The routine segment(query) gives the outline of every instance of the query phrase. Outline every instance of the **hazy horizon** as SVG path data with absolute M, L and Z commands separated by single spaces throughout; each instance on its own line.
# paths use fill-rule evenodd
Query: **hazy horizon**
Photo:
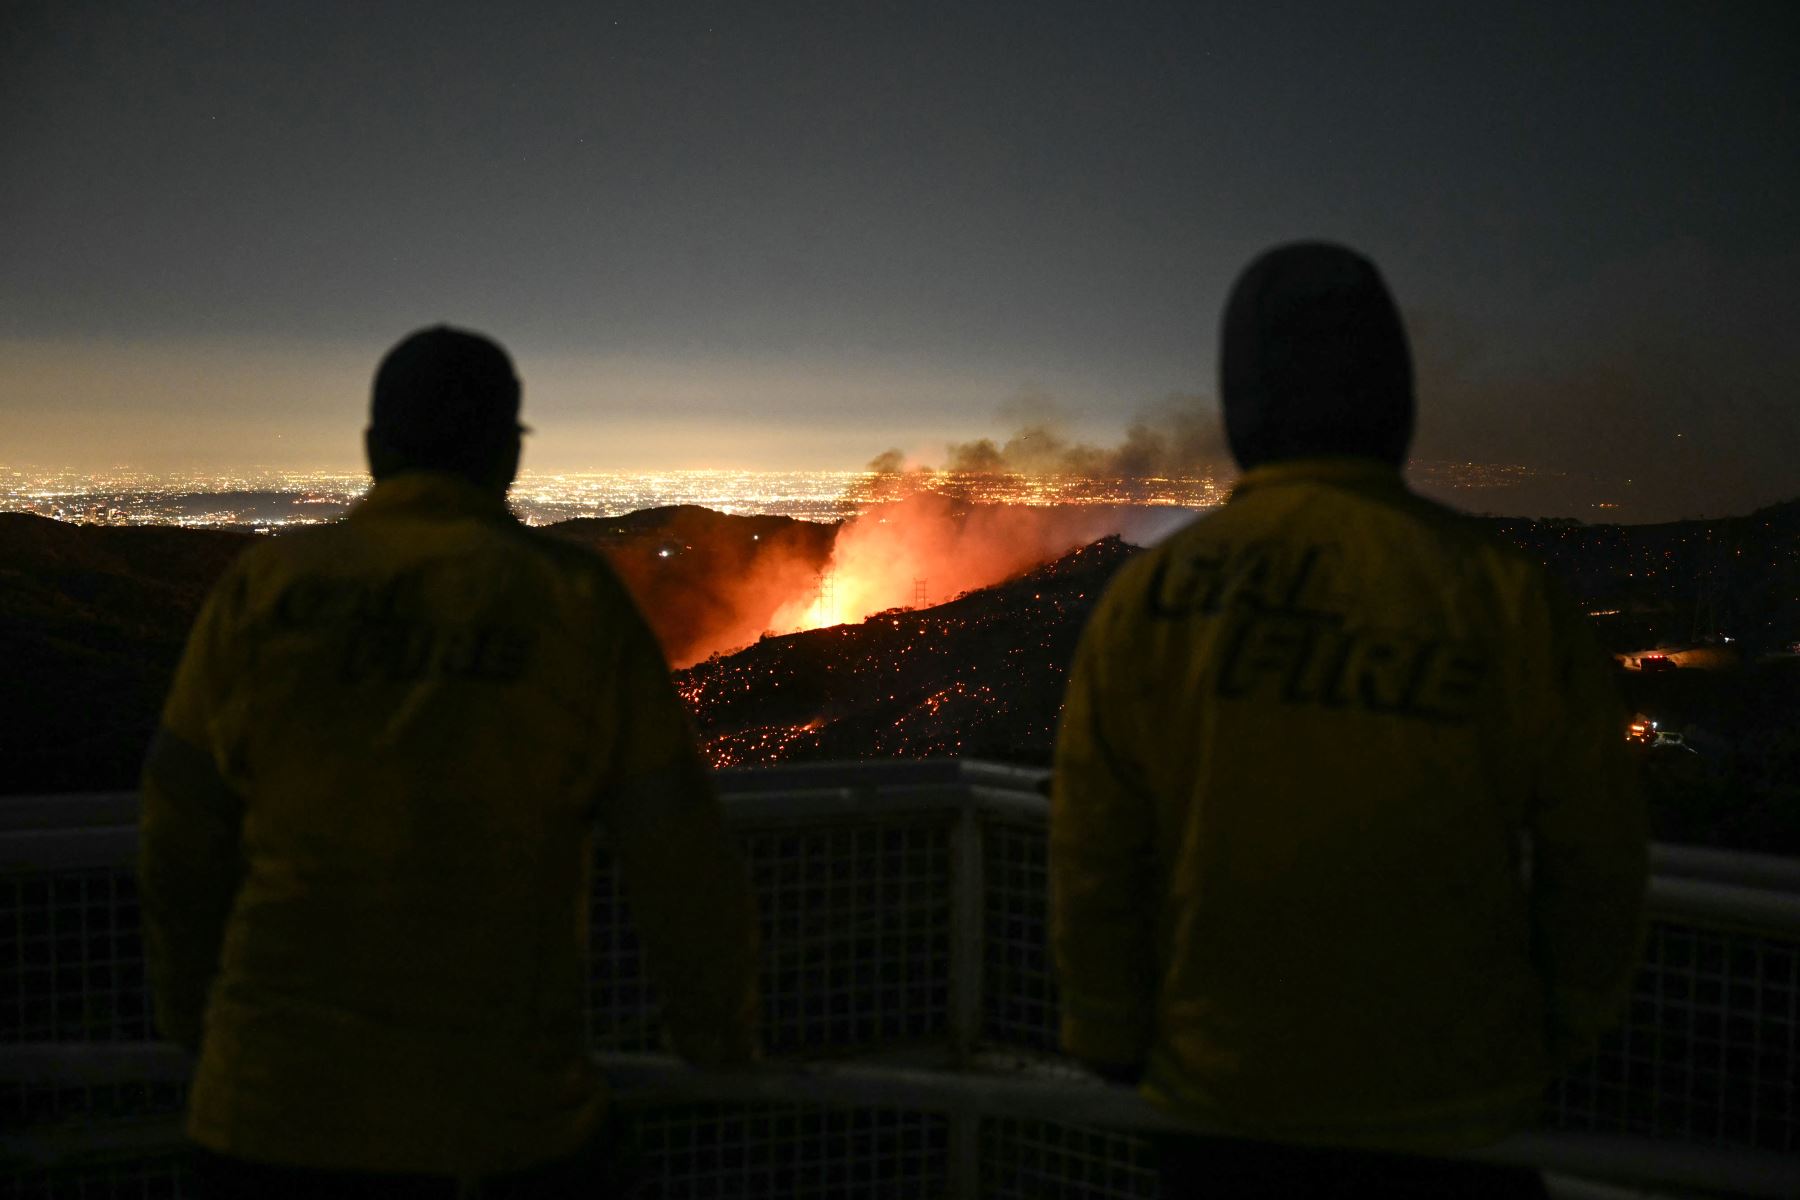
M 1104 476 L 1047 470 L 938 468 L 882 462 L 851 470 L 674 469 L 569 471 L 523 468 L 508 495 L 513 508 L 528 523 L 544 524 L 576 517 L 610 516 L 676 505 L 698 505 L 726 513 L 783 515 L 808 520 L 841 520 L 922 489 L 989 505 L 1084 507 L 1199 513 L 1224 502 L 1236 480 L 1235 470 L 1154 476 Z M 366 470 L 330 466 L 310 468 L 248 467 L 225 471 L 146 471 L 130 465 L 85 471 L 0 462 L 0 510 L 85 519 L 118 505 L 120 523 L 266 526 L 334 518 L 365 492 L 370 482 Z M 1412 459 L 1402 470 L 1411 488 L 1431 499 L 1475 515 L 1536 520 L 1569 515 L 1536 501 L 1546 496 L 1593 494 L 1591 482 L 1535 474 L 1515 466 Z M 1577 519 L 1589 524 L 1647 525 L 1676 520 L 1742 517 L 1756 509 L 1713 514 L 1670 512 L 1667 502 L 1645 508 L 1627 489 L 1624 502 L 1587 503 Z M 222 509 L 204 500 L 210 494 L 230 499 Z M 1769 503 L 1800 500 L 1799 491 Z
M 1262 248 L 1299 237 L 1344 241 L 1379 264 L 1405 313 L 1418 368 L 1420 459 L 1504 464 L 1536 471 L 1526 508 L 1586 517 L 1627 496 L 1647 516 L 1741 513 L 1800 492 L 1800 227 L 1799 7 L 1781 3 L 1462 6 L 1274 3 L 1241 9 L 1151 3 L 929 7 L 538 4 L 510 13 L 450 0 L 422 23 L 404 9 L 324 1 L 297 7 L 200 4 L 167 10 L 72 0 L 0 8 L 0 444 L 9 463 L 229 471 L 248 465 L 357 467 L 369 379 L 379 355 L 411 329 L 442 321 L 489 331 L 512 351 L 523 378 L 536 469 L 855 469 L 888 452 L 938 465 L 956 444 L 1014 439 L 1044 421 L 1068 441 L 1122 451 L 1140 417 L 1161 420 L 1172 398 L 1211 411 L 1217 319 L 1233 277 Z

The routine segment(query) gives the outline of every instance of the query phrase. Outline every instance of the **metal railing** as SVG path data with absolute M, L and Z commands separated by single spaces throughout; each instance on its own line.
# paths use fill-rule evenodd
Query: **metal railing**
M 1057 1000 L 1047 945 L 1044 773 L 974 761 L 846 763 L 722 773 L 727 816 L 748 857 L 764 920 L 765 1041 L 774 1063 L 754 1073 L 707 1077 L 657 1055 L 656 1009 L 622 897 L 603 853 L 594 890 L 588 1016 L 593 1047 L 637 1119 L 653 1181 L 664 1196 L 715 1194 L 1155 1197 L 1157 1188 L 1142 1133 L 1179 1126 L 1131 1093 L 1099 1084 L 1056 1055 Z M 1655 922 L 1627 1021 L 1592 1061 L 1552 1088 L 1543 1126 L 1481 1155 L 1577 1176 L 1765 1195 L 1800 1194 L 1800 862 L 1657 846 L 1650 900 Z M 116 1174 L 125 1190 L 178 1191 L 180 1167 L 172 1152 L 188 1066 L 177 1051 L 154 1043 L 137 932 L 134 794 L 0 798 L 0 1127 L 23 1130 L 0 1141 L 24 1193 L 50 1195 Z M 724 1188 L 723 1171 L 749 1172 Z

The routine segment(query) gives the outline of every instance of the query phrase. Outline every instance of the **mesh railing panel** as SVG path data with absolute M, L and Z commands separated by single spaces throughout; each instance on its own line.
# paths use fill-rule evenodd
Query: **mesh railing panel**
M 622 1171 L 636 1182 L 638 1200 L 884 1200 L 907 1200 L 948 1195 L 949 1124 L 943 1117 L 900 1110 L 787 1105 L 755 1107 L 708 1105 L 666 1108 L 632 1118 L 631 1161 Z M 131 1160 L 44 1170 L 23 1169 L 0 1175 L 0 1200 L 172 1200 L 192 1193 L 185 1156 L 178 1151 Z
M 185 1108 L 186 1086 L 174 1083 L 134 1082 L 102 1085 L 0 1084 L 0 1129 L 16 1129 L 34 1125 L 93 1126 L 107 1122 L 128 1121 L 148 1117 L 178 1114 Z
M 943 1035 L 947 1018 L 950 908 L 948 817 L 853 826 L 844 824 L 744 832 L 741 839 L 763 916 L 766 1032 L 771 1048 L 829 1050 Z M 0 876 L 0 1041 L 143 1041 L 153 1037 L 135 882 L 128 870 L 87 869 Z M 643 969 L 641 949 L 609 859 L 599 856 L 591 910 L 588 1008 L 595 1045 L 607 1049 L 643 1049 L 655 1046 L 654 999 Z
M 752 832 L 743 837 L 764 924 L 763 995 L 765 1047 L 775 1055 L 832 1053 L 943 1038 L 947 1033 L 951 923 L 951 880 L 949 820 Z
M 1596 1057 L 1553 1086 L 1545 1111 L 1545 1126 L 1565 1130 L 1639 1134 L 1698 1143 L 1790 1151 L 1800 1148 L 1800 941 L 1663 922 L 1654 925 L 1624 1025 L 1608 1037 Z M 1053 1052 L 1056 1046 L 1057 1018 L 1054 973 L 1047 946 L 1047 846 L 1043 824 L 1022 816 L 989 820 L 986 829 L 984 1037 L 994 1043 Z
M 587 1010 L 589 1043 L 598 1049 L 628 1051 L 657 1049 L 656 1002 L 643 965 L 641 944 L 624 898 L 621 885 L 611 857 L 602 849 L 596 856 L 590 914 L 589 941 L 590 965 L 587 982 Z
M 909 1200 L 947 1195 L 949 1124 L 942 1116 L 900 1110 L 811 1106 L 728 1107 L 708 1105 L 667 1109 L 635 1118 L 635 1137 L 642 1155 L 643 1195 L 661 1200 L 741 1200 L 890 1198 Z
M 998 1044 L 1048 1052 L 1057 1049 L 1058 1019 L 1057 997 L 1046 929 L 1047 880 L 1047 848 L 1043 824 L 1019 819 L 991 818 L 984 822 L 984 917 L 982 1039 Z
M 981 1123 L 981 1196 L 990 1200 L 1154 1200 L 1161 1192 L 1149 1144 L 1143 1139 L 1112 1131 L 1044 1122 L 999 1118 Z
M 91 1040 L 145 1040 L 151 1036 L 151 1015 L 145 978 L 136 885 L 131 872 L 121 869 L 88 869 L 0 876 L 0 1041 Z
M 24 1170 L 0 1176 L 0 1200 L 173 1200 L 193 1194 L 184 1157 L 179 1151 L 115 1163 L 93 1164 L 48 1170 Z
M 762 990 L 765 1048 L 774 1055 L 830 1055 L 944 1038 L 948 1022 L 951 915 L 950 819 L 939 816 L 735 831 L 748 864 L 762 922 Z M 596 1048 L 620 1050 L 651 1049 L 657 1042 L 654 995 L 643 969 L 641 950 L 611 864 L 602 856 L 597 866 L 590 934 L 589 1022 Z
M 765 1040 L 772 1055 L 839 1056 L 949 1040 L 953 919 L 952 809 L 737 829 L 761 904 L 764 939 Z M 1791 936 L 1664 922 L 1654 926 L 1626 1026 L 1589 1062 L 1554 1088 L 1545 1123 L 1554 1128 L 1793 1152 L 1799 1149 L 1800 942 Z M 134 883 L 127 869 L 81 868 L 0 876 L 0 1041 L 140 1041 L 151 1037 Z M 817 1178 L 865 1180 L 877 1195 L 886 1177 L 856 1175 L 819 1145 L 890 1145 L 886 1125 L 856 1133 L 858 1119 L 885 1121 L 903 1131 L 888 1158 L 929 1181 L 892 1194 L 933 1194 L 944 1172 L 941 1118 L 865 1108 L 669 1109 L 647 1120 L 652 1144 L 702 1165 L 661 1176 L 676 1195 L 751 1195 L 720 1162 L 738 1164 L 759 1179 L 788 1178 L 803 1161 Z M 1029 1070 L 1056 1046 L 1056 997 L 1045 929 L 1047 869 L 1043 822 L 1027 812 L 983 815 L 981 1042 Z M 988 1120 L 982 1126 L 983 1195 L 1144 1195 L 1143 1144 L 1132 1138 L 1053 1124 Z M 625 904 L 603 855 L 594 891 L 589 1012 L 595 1046 L 634 1051 L 655 1046 L 654 1004 Z M 93 1124 L 178 1111 L 179 1087 L 0 1088 L 0 1124 Z M 160 1186 L 121 1167 L 84 1194 L 157 1194 L 130 1189 Z M 0 1181 L 48 1195 L 51 1175 Z M 703 1129 L 708 1112 L 730 1128 Z M 785 1139 L 809 1142 L 810 1150 L 776 1144 Z M 935 1149 L 913 1154 L 918 1137 Z
M 1546 1107 L 1547 1123 L 1562 1129 L 1640 1134 L 1699 1143 L 1745 1145 L 1784 1152 L 1800 1148 L 1800 944 L 1741 932 L 1658 923 L 1653 925 L 1625 1025 L 1606 1039 L 1597 1055 L 1553 1087 Z

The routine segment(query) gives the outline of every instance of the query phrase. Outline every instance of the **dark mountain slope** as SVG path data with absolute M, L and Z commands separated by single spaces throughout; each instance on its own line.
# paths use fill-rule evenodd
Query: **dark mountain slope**
M 213 582 L 257 534 L 163 526 L 78 525 L 23 513 L 0 513 L 0 750 L 0 794 L 135 788 L 138 770 L 193 620 Z M 661 635 L 674 642 L 715 631 L 723 605 L 708 602 L 723 580 L 756 568 L 757 561 L 797 562 L 815 574 L 829 552 L 833 527 L 779 517 L 740 517 L 687 506 L 648 510 L 616 518 L 564 522 L 545 532 L 592 546 L 610 557 Z
M 189 629 L 211 584 L 255 535 L 165 527 L 79 526 L 25 514 L 0 514 L 0 645 L 6 682 L 0 689 L 0 789 L 11 793 L 132 787 Z
M 837 526 L 778 516 L 742 516 L 689 505 L 648 509 L 618 517 L 569 520 L 546 528 L 547 533 L 597 549 L 607 557 L 638 602 L 672 663 L 688 664 L 716 647 L 748 644 L 767 628 L 770 617 L 783 601 L 811 586 L 830 555 Z

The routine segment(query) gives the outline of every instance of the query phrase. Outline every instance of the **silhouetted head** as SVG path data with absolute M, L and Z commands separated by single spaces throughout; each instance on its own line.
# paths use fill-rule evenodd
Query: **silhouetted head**
M 1375 265 L 1353 251 L 1329 243 L 1305 242 L 1275 247 L 1252 262 L 1235 283 L 1224 312 L 1221 335 L 1220 391 L 1227 436 L 1234 456 L 1243 469 L 1282 459 L 1330 455 L 1366 456 L 1398 467 L 1404 461 L 1413 431 L 1413 385 L 1410 352 L 1397 308 Z
M 395 346 L 382 360 L 374 379 L 370 421 L 365 437 L 371 472 L 377 480 L 411 470 L 437 470 L 459 474 L 481 486 L 505 491 L 517 471 L 523 427 L 518 422 L 521 389 L 510 358 L 496 342 L 478 334 L 441 325 L 414 332 Z

